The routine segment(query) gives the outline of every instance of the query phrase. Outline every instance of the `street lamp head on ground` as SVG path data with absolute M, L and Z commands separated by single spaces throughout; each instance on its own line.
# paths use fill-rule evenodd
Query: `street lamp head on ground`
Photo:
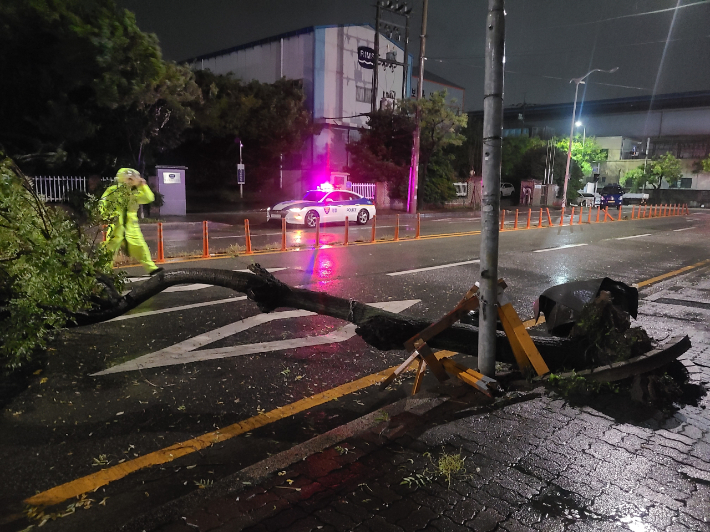
M 564 206 L 566 204 L 566 200 L 569 177 L 570 177 L 570 167 L 571 159 L 572 143 L 576 121 L 576 105 L 579 85 L 585 83 L 585 79 L 590 75 L 595 72 L 613 73 L 617 71 L 619 67 L 615 67 L 609 70 L 593 69 L 580 78 L 574 78 L 570 80 L 570 83 L 575 83 L 575 96 L 573 106 L 573 110 L 571 127 L 568 148 L 566 167 L 564 182 L 562 200 Z

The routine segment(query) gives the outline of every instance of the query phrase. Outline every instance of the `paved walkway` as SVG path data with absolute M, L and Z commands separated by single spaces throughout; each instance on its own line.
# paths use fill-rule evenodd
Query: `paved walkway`
M 613 399 L 591 406 L 576 406 L 537 390 L 523 394 L 514 393 L 490 406 L 467 406 L 481 401 L 465 388 L 456 387 L 449 401 L 421 416 L 407 411 L 375 424 L 362 433 L 269 476 L 256 485 L 237 479 L 230 493 L 199 504 L 170 525 L 158 529 L 162 532 L 195 531 L 400 531 L 553 531 L 619 530 L 680 532 L 710 530 L 710 421 L 706 408 L 710 403 L 706 396 L 698 407 L 687 406 L 671 415 L 619 404 Z M 694 347 L 681 358 L 696 382 L 710 382 L 710 346 Z M 463 470 L 448 479 L 440 474 L 439 459 L 463 457 Z

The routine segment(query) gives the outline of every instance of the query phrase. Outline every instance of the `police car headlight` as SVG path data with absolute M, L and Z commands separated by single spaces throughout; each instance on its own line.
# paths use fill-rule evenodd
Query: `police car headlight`
M 290 208 L 289 211 L 290 212 L 298 213 L 302 212 L 302 208 Z

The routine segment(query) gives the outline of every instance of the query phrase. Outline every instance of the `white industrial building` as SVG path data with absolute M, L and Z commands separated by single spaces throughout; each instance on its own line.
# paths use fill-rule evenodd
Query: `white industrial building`
M 366 125 L 372 102 L 375 31 L 371 25 L 339 25 L 310 27 L 204 55 L 188 60 L 192 69 L 208 69 L 217 74 L 233 73 L 234 77 L 247 82 L 254 80 L 270 84 L 283 77 L 302 81 L 308 109 L 312 111 L 314 120 L 324 125 L 322 133 L 307 142 L 300 156 L 285 158 L 282 182 L 284 189 L 297 194 L 329 178 L 332 173 L 342 172 L 349 160 L 345 146 L 357 133 L 357 129 Z M 391 100 L 406 97 L 411 93 L 412 55 L 408 54 L 405 77 L 403 44 L 388 38 L 380 32 L 377 105 L 381 106 Z

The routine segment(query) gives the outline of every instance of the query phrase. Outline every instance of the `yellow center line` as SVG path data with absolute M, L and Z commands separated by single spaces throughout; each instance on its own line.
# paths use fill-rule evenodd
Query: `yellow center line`
M 681 274 L 695 268 L 701 267 L 705 265 L 710 264 L 710 259 L 706 259 L 706 260 L 669 272 L 653 278 L 638 282 L 634 285 L 638 288 L 641 288 L 661 281 Z
M 92 491 L 144 468 L 169 462 L 245 433 L 370 386 L 384 381 L 396 368 L 395 366 L 286 405 L 212 432 L 170 446 L 131 460 L 101 470 L 86 476 L 55 487 L 25 499 L 25 503 L 34 506 L 51 506 Z M 457 353 L 447 352 L 439 352 L 439 356 L 450 357 Z

